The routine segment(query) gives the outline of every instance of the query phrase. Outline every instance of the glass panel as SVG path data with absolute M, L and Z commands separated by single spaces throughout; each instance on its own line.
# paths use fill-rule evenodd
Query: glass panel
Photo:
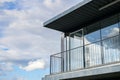
M 84 40 L 85 44 L 89 44 L 97 41 L 100 41 L 100 30 L 93 32 L 89 34 L 85 35 Z
M 102 21 L 101 25 L 103 29 L 101 31 L 102 35 L 102 39 L 108 38 L 119 34 L 118 20 L 118 16 L 116 14 L 115 16 L 108 18 Z
M 83 66 L 83 47 L 77 47 L 79 48 L 72 49 L 70 53 L 71 55 L 70 60 L 71 58 L 71 70 L 73 70 L 83 68 L 84 64 Z
M 64 66 L 63 64 L 64 68 L 64 71 L 67 71 L 68 64 L 67 57 L 67 52 L 66 51 L 61 54 L 64 54 Z
M 70 49 L 72 49 L 78 47 L 83 46 L 83 31 L 81 30 L 70 34 Z
M 62 67 L 61 62 L 62 64 L 61 60 L 62 61 L 61 53 L 57 54 L 56 54 L 52 56 L 51 57 L 51 72 L 52 74 L 59 73 L 62 71 Z
M 116 36 L 114 36 L 114 37 L 103 40 L 103 45 L 104 59 L 105 59 L 104 62 L 106 63 L 110 63 L 120 61 L 120 35 Z
M 85 44 L 89 44 L 97 41 L 100 41 L 100 27 L 99 23 L 95 23 L 95 24 L 89 26 L 85 28 L 84 29 L 84 34 L 85 34 L 84 38 L 84 42 Z
M 102 43 L 98 42 L 96 43 L 95 43 L 88 45 L 85 46 L 85 56 L 86 60 L 85 58 L 86 62 L 86 67 L 88 67 L 100 65 L 102 64 L 101 51 L 101 44 Z
M 83 30 L 80 30 L 75 32 L 71 34 L 70 35 L 70 69 L 73 70 L 83 68 Z

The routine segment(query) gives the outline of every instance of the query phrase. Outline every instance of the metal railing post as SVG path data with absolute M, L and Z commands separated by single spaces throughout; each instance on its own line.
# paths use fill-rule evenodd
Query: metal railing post
M 61 35 L 61 72 L 64 72 L 64 46 L 65 48 L 64 43 L 65 34 L 63 32 Z
M 52 74 L 52 56 L 50 56 L 50 74 Z

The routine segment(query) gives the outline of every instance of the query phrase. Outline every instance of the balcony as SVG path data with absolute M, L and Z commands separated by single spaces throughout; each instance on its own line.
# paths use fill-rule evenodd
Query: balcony
M 119 63 L 120 63 L 120 34 L 116 35 L 115 35 L 111 37 L 103 39 L 99 41 L 94 42 L 94 43 L 85 44 L 84 46 L 80 46 L 63 52 L 57 54 L 51 55 L 50 60 L 50 74 L 54 74 L 68 72 L 79 70 L 83 70 L 84 69 L 98 67 L 108 65 Z
M 66 39 L 65 42 L 66 42 L 65 44 L 66 50 L 62 52 L 52 55 L 51 54 L 50 61 L 50 74 L 54 74 L 61 73 L 70 72 L 80 70 L 89 69 L 102 66 L 107 65 L 113 64 L 120 63 L 120 13 L 115 15 L 114 15 L 103 20 L 97 22 L 85 27 L 81 28 L 81 29 L 71 33 L 66 37 L 64 38 Z
M 117 1 L 113 2 L 114 0 L 109 1 L 95 0 L 83 0 L 86 1 L 90 1 L 89 3 L 85 5 L 80 7 L 81 4 L 80 4 L 68 11 L 59 15 L 56 17 L 45 23 L 44 26 L 50 28 L 63 32 L 65 36 L 63 38 L 63 35 L 61 40 L 63 40 L 61 47 L 66 49 L 62 49 L 62 52 L 55 54 L 51 55 L 50 58 L 50 75 L 46 75 L 43 79 L 44 80 L 105 80 L 114 80 L 112 79 L 119 80 L 120 78 L 120 21 L 119 0 L 116 4 L 116 2 Z M 107 2 L 109 7 L 107 9 L 106 6 Z M 99 6 L 95 4 L 100 4 Z M 112 7 L 111 5 L 110 7 L 111 3 L 112 2 Z

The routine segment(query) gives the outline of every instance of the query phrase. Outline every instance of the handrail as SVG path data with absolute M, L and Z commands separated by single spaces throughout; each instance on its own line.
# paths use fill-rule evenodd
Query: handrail
M 101 41 L 97 41 L 89 44 L 84 45 L 84 46 L 80 46 L 72 49 L 68 50 L 55 54 L 51 55 L 51 57 L 49 58 L 51 58 L 50 62 L 51 68 L 50 67 L 51 74 L 54 74 L 64 72 L 75 70 L 88 68 L 90 67 L 94 67 L 96 66 L 108 64 L 116 62 L 120 62 L 120 50 L 113 50 L 113 51 L 112 53 L 112 49 L 108 49 L 109 46 L 106 47 L 104 44 L 104 41 L 106 41 L 114 44 L 114 42 L 115 44 L 117 39 L 119 47 L 120 45 L 120 35 L 116 35 L 102 40 Z M 83 47 L 84 47 L 85 51 L 85 53 L 81 50 L 83 50 Z M 83 59 L 84 57 L 85 59 L 85 60 Z M 114 51 L 114 56 L 113 54 Z M 83 55 L 84 54 L 86 55 Z M 103 55 L 105 56 L 102 56 Z

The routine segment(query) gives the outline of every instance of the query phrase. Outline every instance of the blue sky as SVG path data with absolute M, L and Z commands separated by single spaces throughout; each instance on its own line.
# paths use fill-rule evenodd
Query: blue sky
M 0 80 L 41 80 L 41 79 L 45 74 L 49 74 L 49 55 L 56 53 L 60 51 L 60 34 L 62 33 L 52 30 L 48 29 L 43 27 L 43 22 L 44 22 L 49 19 L 62 12 L 80 2 L 82 0 L 0 0 Z

